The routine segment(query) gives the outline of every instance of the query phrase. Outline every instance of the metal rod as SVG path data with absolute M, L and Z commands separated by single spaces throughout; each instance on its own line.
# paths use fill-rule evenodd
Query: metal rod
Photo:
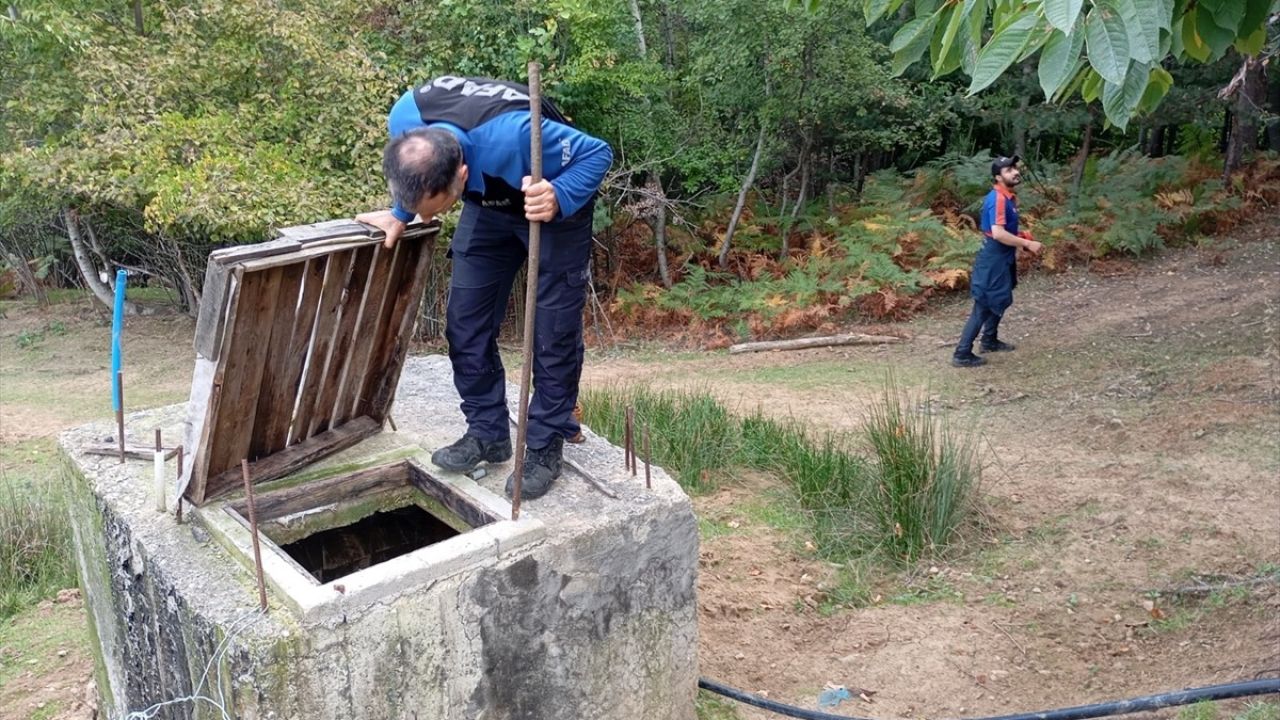
M 650 464 L 651 460 L 650 429 L 647 424 L 644 429 L 643 438 L 643 445 L 645 476 L 645 481 L 646 489 L 651 489 L 651 468 Z
M 117 392 L 117 396 L 120 401 L 116 408 L 116 414 L 117 428 L 119 443 L 119 459 L 122 464 L 126 462 L 125 449 L 124 418 L 123 403 L 123 372 L 117 370 L 115 380 Z
M 388 413 L 386 417 L 387 423 L 389 424 L 390 428 L 393 432 L 398 432 L 398 429 L 391 415 Z
M 521 372 L 520 395 L 514 470 L 513 474 L 512 521 L 519 519 L 529 407 L 529 395 L 533 355 L 541 238 L 541 223 L 529 221 L 529 234 L 523 345 L 523 359 Z M 541 113 L 540 64 L 532 60 L 528 65 L 531 124 L 530 154 L 531 158 L 531 185 L 541 181 L 543 171 Z
M 155 428 L 154 470 L 153 489 L 154 495 L 154 505 L 156 512 L 166 513 L 165 472 L 165 458 L 162 440 L 162 432 L 160 428 Z
M 176 451 L 176 470 L 178 479 L 180 480 L 184 469 L 184 451 L 183 446 L 179 445 Z M 179 493 L 176 503 L 176 519 L 179 524 L 183 521 L 183 495 Z
M 624 459 L 624 472 L 629 471 L 631 467 L 632 437 L 633 430 L 632 423 L 632 409 L 628 405 L 624 410 L 624 435 L 623 439 Z
M 638 455 L 636 448 L 639 433 L 635 417 L 634 407 L 631 410 L 631 419 L 630 423 L 631 427 L 630 450 L 630 470 L 633 477 L 637 477 Z
M 592 486 L 597 490 L 608 497 L 616 499 L 618 497 L 616 493 L 609 489 L 603 482 L 588 471 L 580 464 L 566 456 L 562 462 L 581 476 Z
M 263 568 L 259 542 L 255 503 L 247 459 L 242 459 L 241 466 L 249 518 L 261 609 L 265 612 L 268 608 Z

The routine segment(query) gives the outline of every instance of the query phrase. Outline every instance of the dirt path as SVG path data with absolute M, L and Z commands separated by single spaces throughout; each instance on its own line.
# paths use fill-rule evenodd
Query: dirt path
M 898 346 L 779 353 L 598 360 L 587 369 L 588 386 L 640 381 L 659 387 L 705 387 L 731 405 L 853 431 L 889 372 L 900 385 L 930 394 L 933 405 L 984 434 L 991 449 L 983 486 L 993 525 L 983 540 L 960 556 L 909 575 L 865 579 L 880 600 L 863 609 L 819 612 L 841 580 L 786 532 L 752 517 L 778 488 L 755 481 L 694 500 L 701 516 L 725 524 L 704 541 L 701 586 L 704 675 L 811 707 L 826 683 L 873 690 L 872 704 L 856 699 L 839 711 L 875 716 L 984 714 L 1036 709 L 1240 679 L 1280 668 L 1280 594 L 1274 584 L 1197 596 L 1154 596 L 1150 590 L 1188 585 L 1192 576 L 1275 573 L 1280 564 L 1280 396 L 1276 381 L 1280 350 L 1280 245 L 1273 216 L 1206 250 L 1180 250 L 1145 264 L 1114 264 L 1123 272 L 1106 278 L 1080 272 L 1025 281 L 1006 322 L 1004 338 L 1021 346 L 980 369 L 959 371 L 946 364 L 968 306 L 959 302 L 902 326 L 913 340 Z
M 1028 279 L 1007 319 L 1003 337 L 1021 346 L 978 370 L 956 371 L 945 362 L 968 307 L 958 300 L 900 327 L 912 340 L 899 346 L 744 355 L 650 351 L 592 354 L 584 381 L 589 386 L 639 382 L 661 387 L 706 387 L 734 408 L 795 417 L 820 428 L 856 431 L 888 372 L 901 386 L 927 394 L 931 406 L 982 432 L 990 448 L 983 487 L 990 527 L 957 556 L 904 574 L 881 570 L 856 578 L 816 558 L 776 479 L 747 476 L 695 501 L 703 526 L 700 586 L 702 674 L 810 708 L 828 682 L 869 691 L 835 711 L 875 717 L 990 714 L 1071 704 L 1250 677 L 1280 668 L 1280 595 L 1273 584 L 1180 598 L 1148 592 L 1187 585 L 1198 575 L 1243 576 L 1280 569 L 1280 252 L 1278 215 L 1258 222 L 1205 250 L 1178 250 L 1141 264 L 1111 263 L 1109 276 L 1077 272 Z M 56 431 L 108 412 L 109 328 L 88 304 L 72 304 L 41 311 L 10 305 L 0 327 L 0 472 L 19 472 L 48 455 Z M 190 384 L 192 323 L 185 318 L 131 319 L 126 341 L 128 404 L 137 407 L 182 401 Z M 67 633 L 67 612 L 44 609 L 19 616 L 23 637 L 54 638 L 68 655 L 33 662 L 21 643 L 0 650 L 0 666 L 20 667 L 25 688 L 54 689 L 46 703 L 73 718 L 82 696 L 84 671 L 88 650 Z M 50 717 L 24 700 L 0 692 L 0 718 Z M 841 607 L 838 598 L 858 594 L 861 607 Z M 739 708 L 741 718 L 774 717 Z

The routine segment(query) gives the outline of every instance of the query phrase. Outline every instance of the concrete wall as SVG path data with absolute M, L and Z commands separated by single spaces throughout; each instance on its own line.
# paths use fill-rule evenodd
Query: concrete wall
M 111 718 L 200 691 L 237 718 L 414 718 L 691 720 L 696 683 L 696 603 L 697 529 L 687 497 L 665 473 L 657 471 L 652 492 L 622 472 L 621 450 L 596 437 L 565 451 L 615 488 L 621 499 L 609 499 L 569 472 L 545 498 L 526 502 L 522 511 L 543 521 L 548 533 L 540 540 L 505 553 L 502 549 L 453 574 L 395 592 L 372 604 L 353 603 L 344 613 L 305 625 L 276 597 L 268 614 L 258 615 L 254 577 L 193 521 L 181 524 L 152 510 L 147 496 L 151 464 L 86 455 L 82 448 L 112 433 L 107 423 L 70 430 L 61 437 L 68 480 L 74 488 L 76 545 L 84 591 L 99 652 L 98 677 L 104 707 Z M 393 412 L 401 432 L 430 449 L 454 440 L 463 427 L 445 359 L 432 357 L 409 360 Z M 129 434 L 141 440 L 162 426 L 166 437 L 181 437 L 184 407 L 177 406 L 129 416 Z M 212 701 L 188 701 L 166 707 L 156 718 L 222 718 Z M 499 494 L 510 467 L 494 468 L 482 484 Z M 325 462 L 335 464 L 356 463 L 369 448 L 360 445 Z

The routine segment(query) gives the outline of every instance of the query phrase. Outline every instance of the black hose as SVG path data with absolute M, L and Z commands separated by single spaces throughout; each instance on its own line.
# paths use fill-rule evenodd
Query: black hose
M 1149 711 L 1199 702 L 1280 693 L 1280 677 L 1194 688 L 1124 700 L 1043 711 L 970 719 L 975 720 L 1078 720 Z M 865 718 L 832 714 L 779 703 L 705 678 L 699 678 L 698 687 L 722 696 L 775 713 L 804 720 L 870 720 Z

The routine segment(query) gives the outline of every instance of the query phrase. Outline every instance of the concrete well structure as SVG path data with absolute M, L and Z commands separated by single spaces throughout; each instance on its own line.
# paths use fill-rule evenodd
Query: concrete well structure
M 345 421 L 330 420 L 298 435 L 293 430 L 311 369 L 285 379 L 292 420 L 285 424 L 283 449 L 271 448 L 260 429 L 273 427 L 271 379 L 290 366 L 267 353 L 254 402 L 239 402 L 246 387 L 225 365 L 248 350 L 237 322 L 223 328 L 214 357 L 198 351 L 204 318 L 197 332 L 198 362 L 191 403 L 127 414 L 126 437 L 141 444 L 159 428 L 166 439 L 200 437 L 167 501 L 168 513 L 155 509 L 153 463 L 98 454 L 114 426 L 99 422 L 64 432 L 59 440 L 72 493 L 76 553 L 97 656 L 97 683 L 106 717 L 118 719 L 152 707 L 159 718 L 411 718 L 692 720 L 696 688 L 696 607 L 697 527 L 688 498 L 671 478 L 655 467 L 651 490 L 623 469 L 623 451 L 593 434 L 564 452 L 619 497 L 609 498 L 569 468 L 546 497 L 525 503 L 516 522 L 502 488 L 512 464 L 496 466 L 477 481 L 435 468 L 429 451 L 455 440 L 465 428 L 447 359 L 439 356 L 405 358 L 401 342 L 380 367 L 394 367 L 394 382 L 384 396 L 397 430 L 361 403 L 377 383 L 326 360 L 326 371 L 354 398 Z M 247 423 L 245 460 L 250 460 L 268 611 L 261 612 L 246 498 L 210 460 L 217 433 L 240 432 Z M 219 323 L 249 307 L 247 274 L 232 273 Z M 374 278 L 384 262 L 392 278 L 404 260 L 377 255 L 361 266 L 363 242 L 341 261 Z M 393 316 L 367 309 L 389 304 L 390 292 L 365 300 L 353 328 Z M 313 249 L 298 277 L 327 277 L 309 265 L 323 253 Z M 293 270 L 267 287 L 285 298 Z M 227 408 L 254 408 L 234 423 L 220 416 Z M 409 511 L 396 531 L 377 519 Z M 295 311 L 314 297 L 301 279 Z M 297 362 L 310 369 L 318 355 L 313 345 Z M 288 347 L 271 332 L 252 342 Z M 334 418 L 346 404 L 344 389 L 336 392 Z M 182 521 L 173 514 L 179 491 L 185 498 Z M 297 549 L 317 538 L 330 538 L 307 553 Z M 373 521 L 372 535 L 349 531 Z

